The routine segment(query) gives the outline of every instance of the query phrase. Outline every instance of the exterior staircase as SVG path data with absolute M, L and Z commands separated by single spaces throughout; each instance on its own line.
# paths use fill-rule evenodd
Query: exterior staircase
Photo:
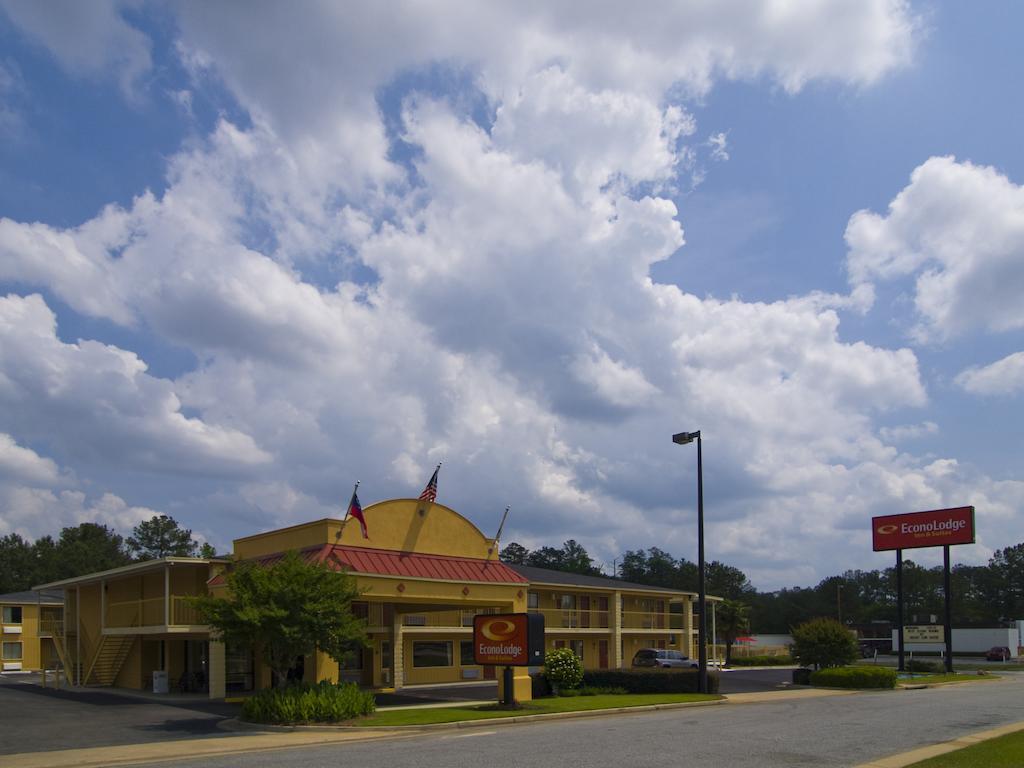
M 59 634 L 54 633 L 51 637 L 53 643 L 62 667 L 66 676 L 67 681 L 71 682 L 77 679 L 77 664 L 72 660 L 67 648 L 65 647 L 64 638 Z
M 133 636 L 119 636 L 103 635 L 83 680 L 83 685 L 104 686 L 109 686 L 113 684 L 133 647 L 138 637 Z

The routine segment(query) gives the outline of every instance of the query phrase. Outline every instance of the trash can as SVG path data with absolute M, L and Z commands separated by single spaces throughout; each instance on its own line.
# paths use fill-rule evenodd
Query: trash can
M 164 670 L 155 670 L 153 673 L 153 692 L 165 694 L 169 692 L 168 679 L 168 673 Z
M 792 682 L 796 685 L 810 685 L 810 677 L 813 670 L 806 668 L 799 668 L 792 671 Z

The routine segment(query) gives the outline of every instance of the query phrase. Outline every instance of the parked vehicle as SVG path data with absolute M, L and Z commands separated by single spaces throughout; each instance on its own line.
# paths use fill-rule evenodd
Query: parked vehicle
M 632 660 L 632 667 L 689 668 L 698 668 L 698 663 L 678 651 L 652 648 L 645 648 L 637 651 Z
M 993 661 L 1006 661 L 1010 659 L 1012 655 L 1008 647 L 1002 646 L 994 646 L 986 654 L 986 660 Z

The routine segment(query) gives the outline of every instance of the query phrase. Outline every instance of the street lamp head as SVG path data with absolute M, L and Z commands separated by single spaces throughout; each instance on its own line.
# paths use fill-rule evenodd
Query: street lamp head
M 673 443 L 682 445 L 689 444 L 700 437 L 700 431 L 694 432 L 683 432 L 675 434 L 672 436 Z

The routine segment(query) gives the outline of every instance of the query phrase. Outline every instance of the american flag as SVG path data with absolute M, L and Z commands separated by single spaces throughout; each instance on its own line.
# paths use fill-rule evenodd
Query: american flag
M 438 465 L 420 496 L 419 497 L 419 501 L 435 502 L 437 494 L 438 475 L 441 464 Z
M 368 540 L 368 533 L 365 519 L 360 502 L 357 495 L 357 491 L 354 490 L 347 512 L 346 517 L 350 516 L 354 518 L 359 522 L 363 538 Z

